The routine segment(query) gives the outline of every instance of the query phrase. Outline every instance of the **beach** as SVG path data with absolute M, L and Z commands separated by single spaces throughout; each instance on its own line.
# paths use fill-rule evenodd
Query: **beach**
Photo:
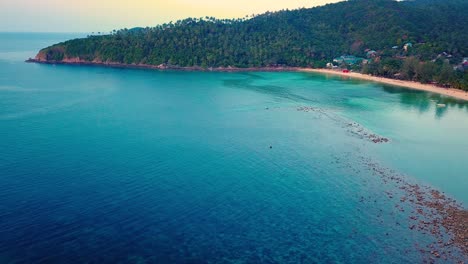
M 434 85 L 426 84 L 410 81 L 398 80 L 374 76 L 353 72 L 346 73 L 338 70 L 324 69 L 318 69 L 304 68 L 299 71 L 307 72 L 311 72 L 324 74 L 328 74 L 365 80 L 371 81 L 408 88 L 418 90 L 435 93 L 463 100 L 468 101 L 468 92 L 463 91 L 458 89 L 450 88 L 446 88 L 438 87 Z
M 205 68 L 196 66 L 190 67 L 184 67 L 161 65 L 137 64 L 128 64 L 112 62 L 91 61 L 91 62 L 82 60 L 78 58 L 74 58 L 61 61 L 47 61 L 36 55 L 36 58 L 25 60 L 30 63 L 53 64 L 81 65 L 90 66 L 99 66 L 117 68 L 129 68 L 144 69 L 167 70 L 198 71 L 231 72 L 257 72 L 261 71 L 270 72 L 285 72 L 289 71 L 308 72 L 326 74 L 359 79 L 387 84 L 397 86 L 418 90 L 435 93 L 463 100 L 468 101 L 468 92 L 459 89 L 438 87 L 439 86 L 428 84 L 424 84 L 417 82 L 392 79 L 353 72 L 349 72 L 345 73 L 340 70 L 288 67 L 257 67 L 247 68 L 227 67 Z
M 443 110 L 427 99 L 429 94 L 391 87 L 385 89 L 369 81 L 342 81 L 351 78 L 301 72 L 300 68 L 273 67 L 267 68 L 192 68 L 71 61 L 63 66 L 38 65 L 22 63 L 24 52 L 19 52 L 9 61 L 0 61 L 0 107 L 2 159 L 2 177 L 0 181 L 6 216 L 1 225 L 0 251 L 8 262 L 30 263 L 37 259 L 59 262 L 64 259 L 101 260 L 102 252 L 106 252 L 106 261 L 117 262 L 121 259 L 165 260 L 170 263 L 196 259 L 221 262 L 225 259 L 238 259 L 245 262 L 260 262 L 257 252 L 266 252 L 264 261 L 317 263 L 323 255 L 332 262 L 381 262 L 421 263 L 432 259 L 457 263 L 466 249 L 464 245 L 467 195 L 466 164 L 463 159 L 468 143 L 463 140 L 468 130 L 466 102 L 452 99 Z M 36 50 L 45 43 L 32 36 L 28 50 Z M 21 254 L 24 241 L 30 241 L 27 255 Z M 53 245 L 67 245 L 68 251 Z M 50 42 L 62 41 L 54 36 Z

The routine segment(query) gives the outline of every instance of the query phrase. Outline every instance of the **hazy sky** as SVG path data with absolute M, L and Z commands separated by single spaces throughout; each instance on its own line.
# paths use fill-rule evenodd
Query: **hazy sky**
M 0 0 L 0 31 L 52 32 L 75 32 L 108 31 L 125 27 L 129 28 L 137 26 L 151 26 L 188 17 L 213 16 L 219 18 L 233 18 L 242 17 L 248 14 L 256 14 L 288 8 L 311 7 L 340 1 L 338 0 Z

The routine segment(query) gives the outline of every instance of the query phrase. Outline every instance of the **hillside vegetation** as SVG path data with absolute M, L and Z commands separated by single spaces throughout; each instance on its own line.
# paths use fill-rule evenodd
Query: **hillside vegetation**
M 94 35 L 57 44 L 42 50 L 37 57 L 44 61 L 55 62 L 75 60 L 99 63 L 111 63 L 157 65 L 185 67 L 277 67 L 282 66 L 323 68 L 336 57 L 343 55 L 352 55 L 366 59 L 363 63 L 348 65 L 344 63 L 335 66 L 351 68 L 366 73 L 388 77 L 427 82 L 435 82 L 439 84 L 468 90 L 467 63 L 463 64 L 468 52 L 468 0 L 419 0 L 398 2 L 390 0 L 350 0 L 309 9 L 286 10 L 233 20 L 220 20 L 213 18 L 190 18 L 149 28 L 122 29 L 107 35 Z M 370 49 L 376 51 L 372 56 L 367 53 Z M 403 49 L 406 43 L 412 43 L 407 49 Z

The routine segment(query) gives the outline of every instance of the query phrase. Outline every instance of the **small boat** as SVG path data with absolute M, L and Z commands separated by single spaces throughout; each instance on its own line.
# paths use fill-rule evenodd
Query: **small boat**
M 446 104 L 444 104 L 440 103 L 436 105 L 438 108 L 442 108 L 446 107 Z

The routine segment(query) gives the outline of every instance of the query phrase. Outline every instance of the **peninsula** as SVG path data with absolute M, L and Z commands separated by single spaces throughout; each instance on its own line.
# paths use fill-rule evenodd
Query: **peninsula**
M 74 64 L 161 69 L 236 71 L 277 71 L 305 69 L 329 69 L 313 71 L 340 74 L 344 71 L 349 76 L 434 92 L 467 100 L 468 86 L 468 16 L 468 2 L 461 0 L 424 0 L 404 1 L 382 0 L 351 0 L 314 8 L 269 12 L 240 19 L 190 18 L 153 27 L 115 30 L 105 34 L 90 35 L 86 38 L 71 40 L 42 49 L 33 60 L 29 58 L 28 62 L 67 64 Z

